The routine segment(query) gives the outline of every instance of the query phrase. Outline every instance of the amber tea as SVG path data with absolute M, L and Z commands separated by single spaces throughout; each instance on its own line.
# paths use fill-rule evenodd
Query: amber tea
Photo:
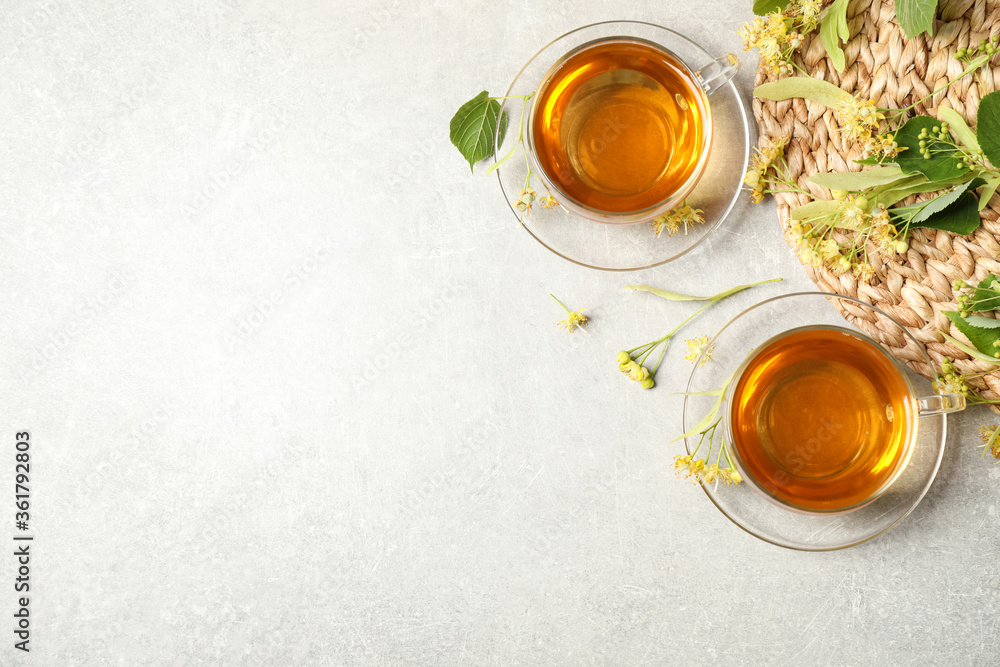
M 583 206 L 606 212 L 635 212 L 654 207 L 675 195 L 684 196 L 693 188 L 711 146 L 711 117 L 706 94 L 687 67 L 671 53 L 644 40 L 612 38 L 585 46 L 568 56 L 540 86 L 533 103 L 530 133 L 533 153 L 551 184 Z
M 783 503 L 810 511 L 837 511 L 859 506 L 882 492 L 906 463 L 915 426 L 915 404 L 908 381 L 898 367 L 877 345 L 850 331 L 836 327 L 817 327 L 787 332 L 764 344 L 747 363 L 733 390 L 730 403 L 733 450 L 745 473 L 761 488 Z

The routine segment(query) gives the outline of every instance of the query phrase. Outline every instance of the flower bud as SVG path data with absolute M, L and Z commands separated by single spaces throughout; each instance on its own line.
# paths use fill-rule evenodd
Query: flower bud
M 647 377 L 641 383 L 641 387 L 644 389 L 652 389 L 655 385 L 653 378 Z
M 848 192 L 844 190 L 833 190 L 832 193 L 833 198 L 837 200 L 843 200 L 848 196 Z
M 617 356 L 617 361 L 618 359 L 619 364 L 624 364 L 631 360 L 629 353 L 625 351 L 620 351 Z
M 895 251 L 899 254 L 905 254 L 908 250 L 908 242 L 904 240 L 897 240 L 894 245 Z
M 863 196 L 859 196 L 853 201 L 857 206 L 862 209 L 867 210 L 869 203 L 868 199 Z

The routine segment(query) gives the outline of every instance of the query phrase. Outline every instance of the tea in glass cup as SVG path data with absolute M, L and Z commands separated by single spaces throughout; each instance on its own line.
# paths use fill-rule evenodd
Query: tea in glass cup
M 960 394 L 917 398 L 904 371 L 882 348 L 858 332 L 834 326 L 812 326 L 790 330 L 770 339 L 752 353 L 735 375 L 729 391 L 727 409 L 729 438 L 735 461 L 747 481 L 780 504 L 806 512 L 842 512 L 861 507 L 878 497 L 906 467 L 916 435 L 919 416 L 963 409 L 966 403 Z
M 737 72 L 740 62 L 730 53 L 695 73 L 672 52 L 650 41 L 633 37 L 607 37 L 581 45 L 564 56 L 542 80 L 533 98 L 528 126 L 528 149 L 536 164 L 538 177 L 564 207 L 585 217 L 604 222 L 629 223 L 649 220 L 677 206 L 693 190 L 709 158 L 712 141 L 712 116 L 707 96 Z

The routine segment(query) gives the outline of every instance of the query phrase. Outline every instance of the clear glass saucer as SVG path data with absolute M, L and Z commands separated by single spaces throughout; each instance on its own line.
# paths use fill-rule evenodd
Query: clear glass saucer
M 705 222 L 670 237 L 665 230 L 658 238 L 649 223 L 617 225 L 592 221 L 558 207 L 547 209 L 534 205 L 522 225 L 538 242 L 556 254 L 572 262 L 592 268 L 615 271 L 637 270 L 665 264 L 684 255 L 710 236 L 729 215 L 740 195 L 750 153 L 750 133 L 747 109 L 736 86 L 730 81 L 708 97 L 714 125 L 712 151 L 704 173 L 686 203 L 702 211 Z M 549 43 L 531 58 L 514 79 L 505 96 L 519 96 L 533 93 L 551 66 L 569 50 L 593 40 L 608 37 L 632 37 L 651 41 L 671 51 L 694 70 L 723 54 L 711 54 L 689 38 L 664 27 L 638 21 L 608 21 L 578 28 Z M 516 219 L 522 219 L 514 205 L 525 182 L 527 170 L 524 158 L 519 152 L 497 169 L 501 189 Z M 518 121 L 521 116 L 521 99 L 502 100 L 502 112 L 508 115 L 510 126 L 494 160 L 507 154 L 516 143 L 518 136 Z M 531 103 L 530 99 L 521 122 L 526 132 Z M 545 194 L 538 182 L 532 182 L 541 197 Z
M 723 514 L 748 533 L 777 546 L 806 551 L 830 551 L 858 545 L 886 532 L 907 517 L 925 496 L 937 473 L 944 451 L 947 429 L 946 415 L 920 416 L 910 462 L 886 491 L 869 504 L 849 512 L 837 514 L 804 514 L 778 505 L 765 497 L 746 482 L 733 486 L 702 484 L 703 490 Z M 716 399 L 711 396 L 693 396 L 689 394 L 720 389 L 754 349 L 777 334 L 799 327 L 821 325 L 854 328 L 872 339 L 876 330 L 905 347 L 908 360 L 929 370 L 934 367 L 924 348 L 902 326 L 881 310 L 849 297 L 816 292 L 786 294 L 766 300 L 742 312 L 725 325 L 712 339 L 713 361 L 702 365 L 696 362 L 688 383 L 683 408 L 682 432 L 686 432 L 706 414 Z M 906 371 L 917 397 L 934 394 L 931 381 L 921 375 Z M 850 313 L 862 327 L 851 327 L 840 313 Z M 684 444 L 689 455 L 697 445 L 697 438 L 688 438 Z

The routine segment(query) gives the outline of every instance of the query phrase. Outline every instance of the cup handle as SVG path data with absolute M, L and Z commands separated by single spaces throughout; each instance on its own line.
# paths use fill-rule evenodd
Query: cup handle
M 966 408 L 966 399 L 964 395 L 952 393 L 922 397 L 917 399 L 918 415 L 919 417 L 943 414 L 961 411 Z
M 735 54 L 729 53 L 715 59 L 695 72 L 695 76 L 704 89 L 707 95 L 711 95 L 730 80 L 740 68 L 740 61 Z

